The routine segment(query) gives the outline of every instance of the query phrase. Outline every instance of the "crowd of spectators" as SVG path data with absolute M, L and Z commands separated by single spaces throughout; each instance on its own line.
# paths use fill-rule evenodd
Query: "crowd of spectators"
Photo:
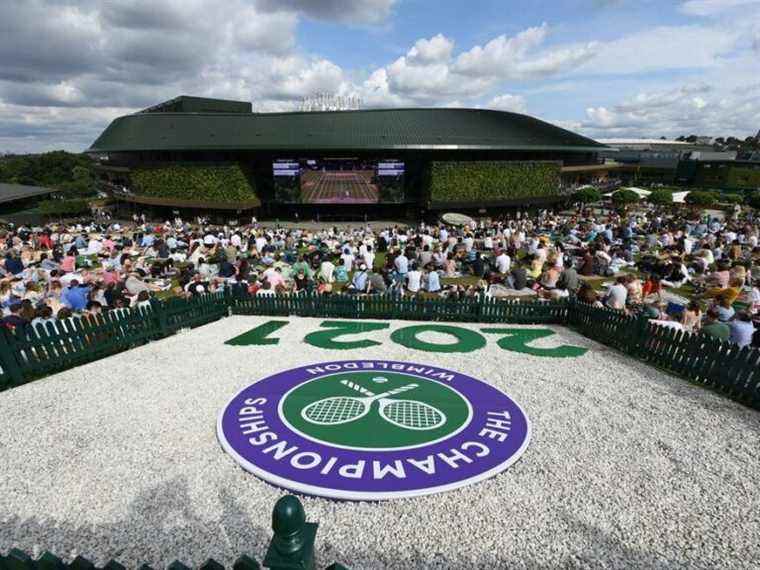
M 104 219 L 71 225 L 51 224 L 39 227 L 0 226 L 0 304 L 4 327 L 65 326 L 70 318 L 92 318 L 105 311 L 151 306 L 154 299 L 176 296 L 189 297 L 227 289 L 256 296 L 315 294 L 426 296 L 454 299 L 473 297 L 556 299 L 573 296 L 584 302 L 634 314 L 643 314 L 662 325 L 707 334 L 745 346 L 752 343 L 760 300 L 759 217 L 751 210 L 719 218 L 688 211 L 666 214 L 653 210 L 639 209 L 628 215 L 587 211 L 518 213 L 461 226 L 422 223 L 412 226 L 374 224 L 342 228 L 315 224 L 290 227 L 268 224 L 214 226 L 199 218 L 194 224 L 178 218 L 155 224 L 138 218 L 127 224 Z

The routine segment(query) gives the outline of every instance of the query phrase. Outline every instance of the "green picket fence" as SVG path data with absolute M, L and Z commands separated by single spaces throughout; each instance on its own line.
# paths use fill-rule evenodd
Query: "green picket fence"
M 345 296 L 341 295 L 323 296 L 314 294 L 289 296 L 249 296 L 237 297 L 232 300 L 232 314 L 245 315 L 266 315 L 332 318 L 393 319 L 407 320 L 523 324 L 561 324 L 567 321 L 568 302 L 564 301 L 553 301 L 522 302 L 510 300 L 467 298 L 461 300 L 429 299 L 394 296 Z
M 760 350 L 750 347 L 739 348 L 734 344 L 704 335 L 691 333 L 649 323 L 646 319 L 627 316 L 617 311 L 593 307 L 580 303 L 571 303 L 567 325 L 587 337 L 617 349 L 629 355 L 698 384 L 715 390 L 734 400 L 760 410 Z
M 515 324 L 555 324 L 569 326 L 587 337 L 699 384 L 719 391 L 733 399 L 760 410 L 760 351 L 751 348 L 739 349 L 734 345 L 711 338 L 651 325 L 644 319 L 628 316 L 618 311 L 594 307 L 574 301 L 523 301 L 470 298 L 459 300 L 414 298 L 394 296 L 295 295 L 289 296 L 256 296 L 223 294 L 219 293 L 184 299 L 175 298 L 153 303 L 149 309 L 113 311 L 95 319 L 67 321 L 21 333 L 0 330 L 0 390 L 168 336 L 181 329 L 197 327 L 229 315 L 291 316 L 340 319 L 392 319 L 425 321 Z
M 192 328 L 215 321 L 229 314 L 229 298 L 222 294 L 211 294 L 188 299 L 173 299 L 163 302 L 154 302 L 151 307 L 114 310 L 92 318 L 73 318 L 24 330 L 17 329 L 12 331 L 0 327 L 0 391 L 46 375 L 99 359 L 173 334 L 183 328 Z

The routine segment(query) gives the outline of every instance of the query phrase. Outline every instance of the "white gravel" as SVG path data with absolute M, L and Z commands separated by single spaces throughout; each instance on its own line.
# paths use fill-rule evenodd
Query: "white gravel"
M 259 377 L 308 363 L 350 358 L 383 358 L 435 364 L 481 378 L 502 388 L 524 408 L 532 423 L 532 442 L 520 461 L 490 480 L 448 493 L 380 503 L 356 503 L 304 498 L 307 518 L 321 522 L 317 540 L 319 565 L 338 561 L 354 568 L 542 568 L 575 567 L 591 568 L 760 567 L 760 414 L 665 374 L 558 327 L 556 336 L 534 343 L 548 348 L 562 342 L 591 348 L 582 358 L 549 359 L 502 351 L 489 334 L 487 348 L 472 354 L 434 354 L 408 350 L 389 341 L 390 331 L 410 323 L 393 322 L 391 330 L 369 333 L 383 345 L 362 351 L 329 351 L 302 344 L 303 335 L 316 329 L 321 319 L 292 319 L 279 333 L 280 346 L 230 347 L 223 342 L 269 319 L 233 316 L 216 323 L 0 394 L 0 549 L 50 550 L 66 558 L 81 554 L 101 563 L 113 557 L 132 568 L 143 561 L 158 567 L 175 559 L 197 565 L 210 556 L 228 565 L 242 551 L 261 559 L 270 537 L 271 508 L 284 493 L 242 470 L 220 447 L 215 436 L 216 416 L 232 395 Z

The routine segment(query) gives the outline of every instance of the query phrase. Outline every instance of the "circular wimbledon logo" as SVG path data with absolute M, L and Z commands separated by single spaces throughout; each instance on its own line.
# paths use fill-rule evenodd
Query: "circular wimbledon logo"
M 219 415 L 217 430 L 222 447 L 245 469 L 273 484 L 302 493 L 342 499 L 377 500 L 421 495 L 449 490 L 485 479 L 503 470 L 516 461 L 528 445 L 531 425 L 521 408 L 504 393 L 483 382 L 460 373 L 432 366 L 380 360 L 354 360 L 315 364 L 281 372 L 250 385 L 235 396 Z

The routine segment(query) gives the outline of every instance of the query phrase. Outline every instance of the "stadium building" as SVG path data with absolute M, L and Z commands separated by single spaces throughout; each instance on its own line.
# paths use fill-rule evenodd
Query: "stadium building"
M 429 209 L 476 209 L 556 202 L 576 184 L 604 178 L 609 169 L 599 154 L 610 149 L 595 141 L 531 117 L 515 113 L 477 109 L 423 108 L 273 113 L 254 113 L 250 103 L 182 96 L 113 121 L 87 151 L 98 160 L 103 187 L 119 200 L 148 207 L 258 211 L 271 215 L 299 212 L 305 216 L 343 216 L 417 213 Z

